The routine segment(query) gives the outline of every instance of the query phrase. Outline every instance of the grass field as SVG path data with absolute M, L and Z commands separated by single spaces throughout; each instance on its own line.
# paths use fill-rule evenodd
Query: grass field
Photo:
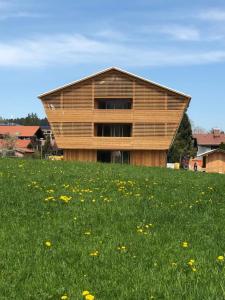
M 223 258 L 225 250 L 225 176 L 195 173 L 154 168 L 141 168 L 129 166 L 56 162 L 33 160 L 0 159 L 0 218 L 1 222 L 0 233 L 0 300 L 24 299 L 86 299 L 81 293 L 86 290 L 98 300 L 198 299 L 225 299 L 225 262 Z

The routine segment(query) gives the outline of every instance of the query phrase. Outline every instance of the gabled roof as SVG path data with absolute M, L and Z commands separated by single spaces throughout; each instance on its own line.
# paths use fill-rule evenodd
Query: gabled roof
M 26 140 L 17 139 L 15 145 L 16 149 L 24 150 L 22 151 L 25 152 L 34 152 L 33 150 L 28 148 L 29 144 L 31 144 L 31 140 L 30 139 Z M 2 139 L 0 139 L 0 149 L 3 148 L 4 144 L 4 140 Z
M 36 133 L 40 128 L 39 126 L 0 126 L 0 135 L 8 134 L 20 136 L 29 137 L 34 136 Z
M 197 144 L 199 145 L 206 146 L 210 145 L 214 146 L 218 146 L 222 143 L 225 143 L 225 134 L 221 133 L 220 134 L 219 136 L 216 136 L 212 133 L 209 133 L 205 134 L 194 134 L 193 137 L 197 140 Z
M 221 153 L 225 154 L 225 150 L 221 149 L 218 148 L 218 149 L 211 150 L 203 153 L 200 155 L 197 156 L 200 157 L 201 157 L 210 155 L 217 152 L 220 153 Z
M 69 87 L 73 85 L 92 78 L 96 76 L 101 75 L 107 72 L 112 71 L 117 71 L 121 73 L 135 78 L 146 82 L 161 88 L 168 90 L 168 91 L 187 98 L 190 100 L 191 98 L 191 96 L 164 86 L 157 83 L 144 78 L 128 72 L 118 68 L 114 67 L 111 67 L 104 70 L 78 80 L 65 85 L 49 91 L 38 96 L 40 99 L 45 96 L 49 95 L 53 93 L 61 90 L 65 88 Z

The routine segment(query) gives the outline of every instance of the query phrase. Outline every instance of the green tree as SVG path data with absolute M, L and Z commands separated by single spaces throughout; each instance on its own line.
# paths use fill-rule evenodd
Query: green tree
M 219 146 L 219 149 L 225 150 L 225 143 L 222 142 Z
M 168 162 L 180 162 L 182 158 L 182 157 L 186 156 L 193 157 L 196 155 L 197 151 L 193 144 L 192 133 L 192 129 L 190 121 L 188 115 L 185 113 L 182 120 L 176 136 L 173 144 L 168 153 Z
M 47 118 L 40 119 L 37 115 L 36 113 L 30 113 L 25 117 L 10 119 L 3 119 L 4 122 L 12 123 L 21 125 L 38 126 L 48 126 L 49 124 Z
M 51 142 L 51 140 L 49 136 L 47 136 L 47 137 L 44 144 L 42 148 L 42 154 L 44 158 L 46 154 L 51 154 L 53 149 Z

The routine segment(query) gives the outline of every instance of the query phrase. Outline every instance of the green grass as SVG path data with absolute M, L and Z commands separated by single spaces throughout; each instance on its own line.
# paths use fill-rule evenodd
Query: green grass
M 196 299 L 225 299 L 225 262 L 218 262 L 217 257 L 225 253 L 225 175 L 204 174 L 155 168 L 141 168 L 129 166 L 59 162 L 31 160 L 0 159 L 0 168 L 0 299 L 24 299 L 60 299 L 65 292 L 71 300 L 83 299 L 82 291 L 87 290 L 99 300 Z M 73 197 L 67 204 L 58 199 L 62 196 Z M 190 259 L 194 259 L 196 272 L 187 264 Z M 45 241 L 51 241 L 52 247 L 45 246 Z M 181 247 L 184 241 L 188 242 L 188 248 Z M 95 251 L 99 251 L 99 256 L 90 256 Z M 55 201 L 44 199 L 54 196 Z M 117 247 L 125 246 L 124 250 Z

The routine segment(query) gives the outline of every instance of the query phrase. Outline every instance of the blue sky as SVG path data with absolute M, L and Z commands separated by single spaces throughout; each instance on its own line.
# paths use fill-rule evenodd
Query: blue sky
M 193 0 L 186 1 L 174 0 L 81 0 L 44 0 L 37 1 L 31 0 L 0 0 L 0 75 L 1 89 L 0 100 L 1 106 L 0 117 L 23 116 L 30 112 L 36 112 L 41 118 L 45 115 L 41 104 L 37 97 L 41 93 L 101 70 L 111 66 L 115 66 L 188 94 L 192 95 L 192 101 L 188 112 L 195 125 L 209 129 L 213 127 L 219 127 L 225 130 L 225 1 Z

